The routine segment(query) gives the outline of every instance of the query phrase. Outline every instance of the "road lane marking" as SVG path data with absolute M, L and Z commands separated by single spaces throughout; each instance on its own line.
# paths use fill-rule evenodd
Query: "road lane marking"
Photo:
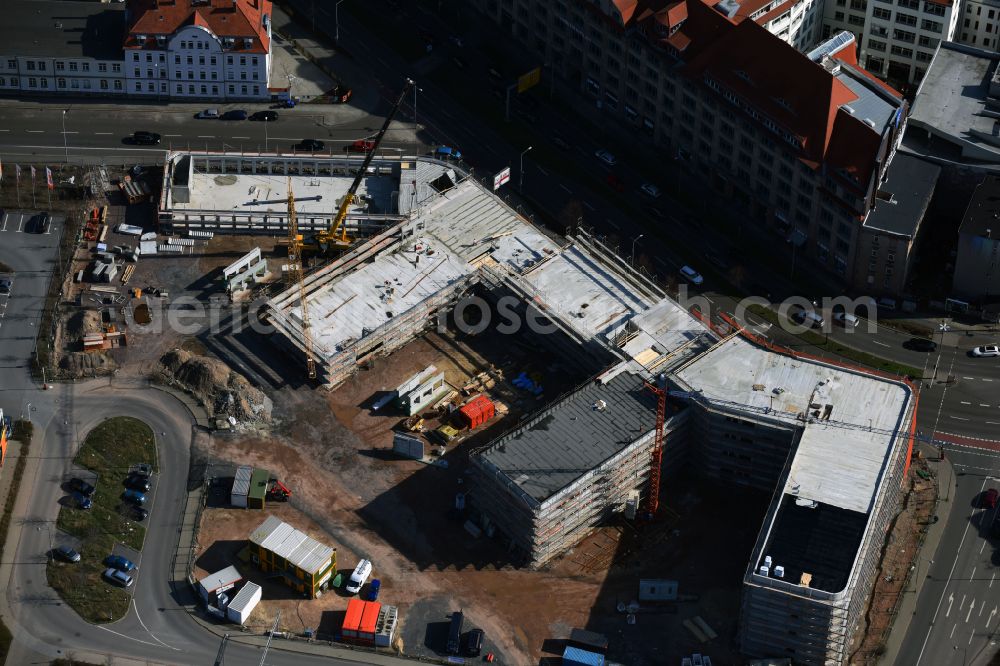
M 968 643 L 970 646 L 975 634 L 975 631 L 974 628 L 970 634 L 970 637 Z
M 961 401 L 961 404 L 966 405 L 971 405 L 971 402 L 967 401 Z
M 592 211 L 596 211 L 596 208 L 588 202 L 584 201 L 583 204 L 585 207 Z
M 973 521 L 967 521 L 964 531 L 955 555 L 951 569 L 946 579 L 950 583 L 954 574 L 965 541 Z M 929 629 L 925 635 L 917 660 L 914 666 L 919 666 L 926 649 L 930 636 L 933 632 Z M 944 590 L 943 590 L 930 623 L 930 627 L 933 627 L 936 621 L 947 590 L 947 582 Z M 988 479 L 984 478 L 979 492 L 981 496 Z M 953 600 L 953 594 L 950 598 Z
M 877 344 L 884 347 L 890 347 L 890 345 L 876 340 L 870 340 L 875 344 Z
M 110 132 L 95 132 L 95 135 L 104 136 L 111 135 L 114 133 Z
M 26 130 L 27 133 L 44 133 L 44 130 Z
M 24 222 L 24 216 L 23 214 L 19 214 L 19 222 L 17 232 L 22 232 L 22 230 Z
M 970 577 L 970 580 L 974 580 L 975 578 L 975 574 L 977 567 L 974 567 L 972 570 Z M 973 598 L 973 605 L 975 601 Z
M 949 602 L 948 609 L 947 609 L 945 617 L 949 617 L 952 607 L 954 599 L 954 595 L 950 594 L 948 598 Z
M 984 601 L 985 602 L 980 605 L 980 610 L 978 616 L 979 617 L 981 617 L 983 612 L 985 609 L 986 602 Z
M 249 139 L 252 137 L 242 136 L 235 136 L 230 138 L 234 139 Z
M 606 220 L 609 225 L 616 230 L 620 230 L 620 226 L 613 220 L 611 218 L 607 218 Z
M 982 381 L 987 382 L 991 382 L 994 381 L 990 378 L 981 378 Z
M 79 134 L 79 132 L 77 131 L 63 131 L 60 133 L 65 134 Z
M 975 378 L 976 377 L 965 376 L 961 377 L 966 380 L 974 380 Z
M 210 138 L 214 139 L 215 138 L 214 136 L 204 135 L 199 135 L 195 138 Z
M 957 627 L 957 622 L 953 627 L 953 628 L 949 635 L 949 639 L 951 639 L 953 636 Z
M 97 626 L 97 628 L 101 629 L 117 636 L 138 642 L 147 645 L 155 647 L 163 647 L 157 644 L 142 640 L 114 631 L 103 626 Z M 176 650 L 176 648 L 170 648 Z
M 998 607 L 996 606 L 992 609 L 990 614 L 986 622 L 986 628 L 988 629 L 990 623 L 997 613 L 998 611 Z
M 967 594 L 963 594 L 959 607 L 959 610 L 962 610 L 964 603 L 967 598 Z
M 561 189 L 570 194 L 572 194 L 572 191 L 567 187 L 564 184 L 560 183 L 559 185 Z
M 3 218 L 3 226 L 1 230 L 0 228 L 0 231 L 6 231 L 7 222 L 9 214 L 5 212 Z
M 957 420 L 966 421 L 970 420 L 967 418 L 950 415 L 950 418 Z
M 996 574 L 995 572 L 994 572 L 991 577 L 990 584 L 989 582 L 989 587 L 991 588 L 995 578 Z M 985 539 L 984 541 L 984 545 L 986 543 Z
M 990 407 L 990 405 L 988 404 L 983 403 L 979 403 L 979 406 L 984 407 Z
M 986 421 L 984 422 L 991 425 L 1000 425 L 1000 422 Z
M 546 170 L 539 166 L 536 166 L 537 170 L 546 176 L 549 176 L 549 174 Z
M 178 134 L 165 134 L 162 136 L 167 137 L 179 137 L 183 135 Z
M 969 607 L 966 618 L 966 623 L 968 623 L 975 606 L 975 599 L 973 599 Z
M 136 617 L 143 629 L 158 643 L 163 646 L 176 651 L 181 651 L 178 649 L 166 644 L 149 631 L 148 627 L 146 627 L 139 614 L 138 608 L 133 597 L 132 602 L 133 608 L 135 612 Z

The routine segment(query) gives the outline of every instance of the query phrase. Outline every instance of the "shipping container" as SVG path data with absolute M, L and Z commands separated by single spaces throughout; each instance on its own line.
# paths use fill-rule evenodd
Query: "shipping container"
M 237 468 L 232 489 L 230 502 L 233 506 L 241 508 L 247 508 L 247 500 L 250 487 L 250 482 L 253 472 L 253 468 L 248 466 L 241 466 Z
M 576 647 L 601 654 L 607 654 L 608 642 L 607 637 L 600 633 L 574 628 L 571 632 L 570 636 L 567 642 L 568 645 Z
M 344 621 L 342 625 L 342 635 L 345 639 L 356 638 L 358 634 L 358 630 L 364 610 L 366 602 L 356 598 L 349 601 Z
M 563 656 L 563 662 L 564 666 L 604 666 L 605 662 L 605 657 L 603 655 L 572 646 L 567 646 L 564 651 Z
M 461 407 L 459 410 L 460 417 L 467 427 L 474 429 L 493 418 L 495 414 L 495 407 L 491 401 L 484 395 L 480 395 Z
M 373 643 L 376 631 L 381 603 L 377 602 L 362 602 L 365 604 L 358 630 L 358 638 L 364 641 Z

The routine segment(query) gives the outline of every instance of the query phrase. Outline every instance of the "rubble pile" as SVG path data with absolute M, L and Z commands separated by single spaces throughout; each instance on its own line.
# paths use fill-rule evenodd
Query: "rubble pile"
M 272 402 L 262 391 L 252 385 L 245 377 L 233 371 L 222 361 L 212 358 L 198 355 L 179 349 L 173 349 L 161 358 L 164 378 L 170 383 L 178 383 L 195 396 L 214 417 L 228 419 L 231 425 L 271 422 Z

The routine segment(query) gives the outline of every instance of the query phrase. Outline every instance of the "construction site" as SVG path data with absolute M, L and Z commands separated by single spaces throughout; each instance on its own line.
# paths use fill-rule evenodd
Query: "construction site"
M 218 434 L 198 438 L 198 455 L 211 464 L 251 465 L 278 475 L 296 499 L 278 514 L 331 535 L 340 553 L 372 560 L 399 613 L 399 650 L 441 657 L 430 627 L 459 603 L 516 663 L 556 653 L 574 626 L 612 635 L 607 654 L 632 664 L 653 663 L 698 651 L 724 664 L 743 656 L 792 658 L 802 664 L 846 663 L 874 583 L 887 524 L 896 514 L 912 448 L 917 397 L 905 381 L 836 365 L 772 346 L 723 312 L 707 317 L 672 300 L 655 277 L 623 260 L 614 247 L 580 227 L 564 237 L 532 224 L 460 166 L 430 157 L 380 155 L 376 146 L 363 156 L 169 152 L 161 172 L 133 175 L 152 188 L 123 188 L 119 206 L 96 207 L 85 225 L 68 298 L 80 306 L 62 329 L 82 348 L 67 355 L 108 358 L 107 367 L 85 363 L 83 373 L 121 368 L 181 386 L 206 406 Z M 211 555 L 202 575 L 231 564 L 229 551 L 212 543 L 242 543 L 261 519 L 226 506 L 206 510 L 199 540 Z M 204 323 L 185 333 L 143 325 L 160 321 L 182 300 L 233 305 L 218 330 Z M 322 615 L 336 600 L 280 600 L 265 593 L 261 608 L 292 604 L 305 629 L 331 624 Z M 238 324 L 257 308 L 272 332 L 238 331 Z

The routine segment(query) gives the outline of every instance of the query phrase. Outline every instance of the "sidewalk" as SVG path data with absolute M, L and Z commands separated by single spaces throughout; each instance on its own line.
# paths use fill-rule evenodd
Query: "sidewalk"
M 927 578 L 928 567 L 924 568 L 922 576 L 915 573 L 922 570 L 919 565 L 921 559 L 916 559 L 917 567 L 905 591 L 897 613 L 896 618 L 885 644 L 885 651 L 879 663 L 890 665 L 895 664 L 913 618 L 923 585 Z M 950 459 L 933 463 L 938 481 L 937 515 L 942 517 L 935 523 L 931 524 L 928 528 L 922 550 L 915 556 L 924 560 L 936 553 L 947 522 L 947 517 L 951 502 L 954 498 L 955 475 Z M 933 462 L 938 454 L 936 449 L 922 444 L 920 450 Z

